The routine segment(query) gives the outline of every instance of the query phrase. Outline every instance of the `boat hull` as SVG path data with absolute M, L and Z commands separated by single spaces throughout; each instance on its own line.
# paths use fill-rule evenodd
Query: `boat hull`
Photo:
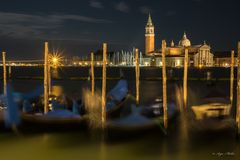
M 35 133 L 33 132 L 57 132 L 61 131 L 61 132 L 85 130 L 89 128 L 89 120 L 87 115 L 65 118 L 67 117 L 54 117 L 43 115 L 37 115 L 31 114 L 21 113 L 21 124 L 16 128 L 20 131 L 23 132 Z M 117 105 L 107 112 L 107 118 L 117 118 L 120 114 L 121 110 L 128 98 L 128 95 L 124 100 L 118 103 Z M 4 112 L 0 112 L 0 127 L 1 131 L 9 131 L 13 130 L 11 128 L 7 129 L 5 126 L 4 121 Z

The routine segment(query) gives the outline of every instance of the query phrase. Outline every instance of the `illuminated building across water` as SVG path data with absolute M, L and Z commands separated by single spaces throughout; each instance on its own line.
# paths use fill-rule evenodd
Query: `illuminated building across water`
M 172 40 L 166 51 L 166 65 L 170 67 L 182 67 L 184 63 L 184 52 L 186 47 L 189 51 L 189 60 L 190 66 L 199 67 L 199 66 L 206 67 L 211 67 L 215 64 L 213 59 L 214 55 L 211 52 L 211 47 L 204 40 L 203 44 L 196 45 L 192 45 L 191 41 L 188 38 L 186 33 L 184 32 L 182 38 L 176 46 L 173 40 Z M 151 16 L 149 15 L 145 31 L 145 50 L 144 63 L 153 66 L 161 66 L 161 48 L 159 49 L 154 49 L 155 44 L 154 28 Z M 162 45 L 158 45 L 156 46 L 160 46 Z

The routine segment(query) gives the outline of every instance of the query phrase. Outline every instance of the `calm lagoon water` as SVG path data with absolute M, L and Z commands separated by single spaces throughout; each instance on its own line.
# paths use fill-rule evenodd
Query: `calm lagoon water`
M 38 160 L 71 160 L 79 159 L 122 160 L 130 160 L 134 159 L 138 160 L 173 159 L 193 160 L 212 159 L 233 159 L 240 160 L 240 150 L 239 141 L 236 142 L 235 133 L 228 133 L 204 135 L 185 135 L 185 132 L 180 122 L 172 124 L 168 137 L 160 131 L 154 131 L 139 133 L 133 136 L 127 135 L 123 138 L 105 139 L 103 142 L 99 133 L 89 131 L 54 133 L 24 134 L 4 133 L 0 133 L 0 160 L 30 160 L 34 159 Z M 189 81 L 188 90 L 189 96 L 188 105 L 191 106 L 201 101 L 201 99 L 213 90 L 217 90 L 222 93 L 227 97 L 229 96 L 229 81 L 227 80 L 229 73 L 229 69 L 224 69 L 219 72 L 217 69 L 211 69 L 212 78 L 217 78 L 213 85 L 208 85 L 207 81 L 203 80 L 209 70 L 204 70 L 198 71 L 194 70 L 190 70 L 190 77 L 199 79 Z M 70 80 L 69 77 L 83 77 L 87 78 L 89 72 L 88 68 L 81 69 L 79 68 L 64 68 L 52 73 L 54 77 L 59 79 L 53 81 L 53 93 L 60 95 L 64 94 L 70 96 L 81 96 L 83 87 L 89 87 L 91 81 L 83 80 Z M 157 68 L 141 69 L 140 97 L 142 105 L 152 101 L 157 97 L 161 97 L 162 92 L 161 79 L 147 80 L 148 77 L 161 77 L 161 69 Z M 12 68 L 12 78 L 11 82 L 15 91 L 23 92 L 27 92 L 42 84 L 43 80 L 29 79 L 23 79 L 20 77 L 33 76 L 42 76 L 42 68 Z M 135 87 L 134 68 L 122 68 L 123 72 L 128 80 L 130 92 L 135 95 Z M 174 99 L 176 92 L 176 86 L 182 87 L 182 80 L 168 80 L 168 99 Z M 168 71 L 168 76 L 177 77 L 182 78 L 182 69 Z M 119 68 L 108 69 L 108 77 L 119 77 Z M 107 80 L 107 90 L 109 90 L 116 84 L 117 80 Z M 96 73 L 96 77 L 101 77 L 101 68 L 97 68 Z M 97 88 L 101 89 L 101 80 L 97 80 L 96 83 Z M 232 113 L 234 117 L 235 105 Z

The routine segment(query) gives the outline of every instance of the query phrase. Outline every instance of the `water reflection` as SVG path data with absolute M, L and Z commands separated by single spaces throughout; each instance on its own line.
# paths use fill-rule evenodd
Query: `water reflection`
M 60 73 L 60 71 L 58 71 L 62 68 L 53 68 L 55 67 L 51 68 L 51 72 L 52 78 L 58 79 L 61 78 Z
M 181 147 L 185 148 L 184 144 L 186 144 L 188 140 L 188 128 L 187 121 L 188 123 L 187 116 L 187 110 L 188 112 L 187 108 L 184 107 L 183 95 L 183 91 L 182 87 L 180 87 L 176 86 L 176 91 L 175 89 L 176 95 L 176 103 L 179 108 L 180 112 L 180 116 L 178 124 L 180 127 L 179 139 L 181 143 L 179 143 L 184 145 Z
M 53 87 L 52 85 L 52 94 L 56 96 L 62 96 L 64 94 L 64 90 L 63 86 L 58 85 L 54 85 Z
M 210 80 L 212 79 L 212 73 L 209 71 L 208 70 L 206 74 L 207 76 L 208 77 L 205 79 Z
M 178 141 L 173 137 L 164 137 L 158 134 L 151 133 L 137 140 L 122 141 L 117 143 L 111 142 L 102 142 L 100 138 L 94 140 L 85 134 L 80 132 L 75 133 L 49 134 L 45 135 L 34 135 L 21 137 L 17 137 L 14 135 L 1 135 L 0 138 L 1 139 L 0 148 L 1 159 L 13 160 L 16 159 L 20 160 L 33 159 L 39 160 L 46 159 L 44 160 L 75 159 L 93 159 L 108 160 L 136 159 L 140 160 L 155 159 L 206 159 L 217 159 L 220 157 L 214 157 L 213 153 L 220 153 L 234 152 L 233 156 L 226 157 L 226 159 L 236 159 L 239 155 L 239 145 L 235 140 L 225 136 L 225 139 L 206 141 L 202 140 L 189 142 L 182 141 Z M 186 148 L 182 146 L 186 144 Z
M 107 147 L 106 142 L 105 144 L 103 137 L 100 144 L 100 160 L 106 160 L 107 158 Z
M 0 133 L 0 159 L 5 159 L 9 160 L 14 159 L 20 160 L 31 159 L 41 160 L 68 159 L 99 159 L 103 160 L 110 159 L 136 159 L 140 160 L 149 159 L 217 159 L 220 157 L 215 157 L 216 153 L 222 153 L 233 152 L 234 156 L 225 157 L 231 159 L 237 159 L 239 155 L 239 142 L 236 142 L 234 135 L 219 134 L 220 135 L 211 134 L 200 139 L 192 139 L 192 135 L 189 131 L 192 116 L 189 108 L 186 112 L 183 107 L 181 82 L 175 82 L 168 82 L 168 95 L 169 99 L 175 99 L 180 111 L 180 120 L 173 124 L 173 131 L 167 136 L 155 131 L 147 134 L 145 133 L 137 133 L 142 136 L 138 139 L 134 138 L 127 141 L 123 139 L 118 139 L 118 141 L 102 141 L 101 138 L 95 138 L 94 140 L 89 136 L 89 132 L 65 133 L 60 133 L 33 135 L 25 135 L 20 137 L 16 135 Z M 57 81 L 52 87 L 53 95 L 60 96 L 64 94 L 68 95 L 72 95 L 76 93 L 78 97 L 84 97 L 87 95 L 82 95 L 82 88 L 87 85 L 85 81 Z M 189 93 L 188 100 L 189 107 L 195 104 L 199 103 L 203 97 L 207 95 L 210 89 L 209 88 L 204 81 L 189 81 L 188 92 Z M 146 103 L 155 97 L 161 97 L 162 92 L 161 81 L 141 81 L 141 103 Z M 29 90 L 41 82 L 17 81 L 15 87 L 17 91 L 24 86 Z M 222 91 L 228 91 L 228 81 L 223 81 L 216 84 L 217 88 Z M 135 94 L 135 81 L 129 81 L 129 85 L 131 93 Z M 108 81 L 107 83 L 108 91 L 117 82 L 115 81 Z M 101 81 L 96 81 L 96 88 L 101 88 Z M 86 103 L 90 102 L 88 97 L 87 99 Z
M 88 117 L 89 115 L 88 121 L 89 119 L 89 125 L 91 129 L 97 129 L 101 128 L 102 124 L 102 120 L 101 122 L 102 116 L 102 111 L 100 105 L 101 107 L 101 92 L 97 90 L 93 96 L 92 93 L 89 89 L 85 88 L 84 90 L 83 88 L 83 96 L 82 94 L 83 99 L 83 103 L 86 109 L 87 113 Z

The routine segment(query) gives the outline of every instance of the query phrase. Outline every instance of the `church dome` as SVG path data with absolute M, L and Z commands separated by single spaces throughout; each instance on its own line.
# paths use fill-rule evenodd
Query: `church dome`
M 179 46 L 186 47 L 190 47 L 191 46 L 191 42 L 190 41 L 187 37 L 186 33 L 184 33 L 182 40 L 179 41 Z

